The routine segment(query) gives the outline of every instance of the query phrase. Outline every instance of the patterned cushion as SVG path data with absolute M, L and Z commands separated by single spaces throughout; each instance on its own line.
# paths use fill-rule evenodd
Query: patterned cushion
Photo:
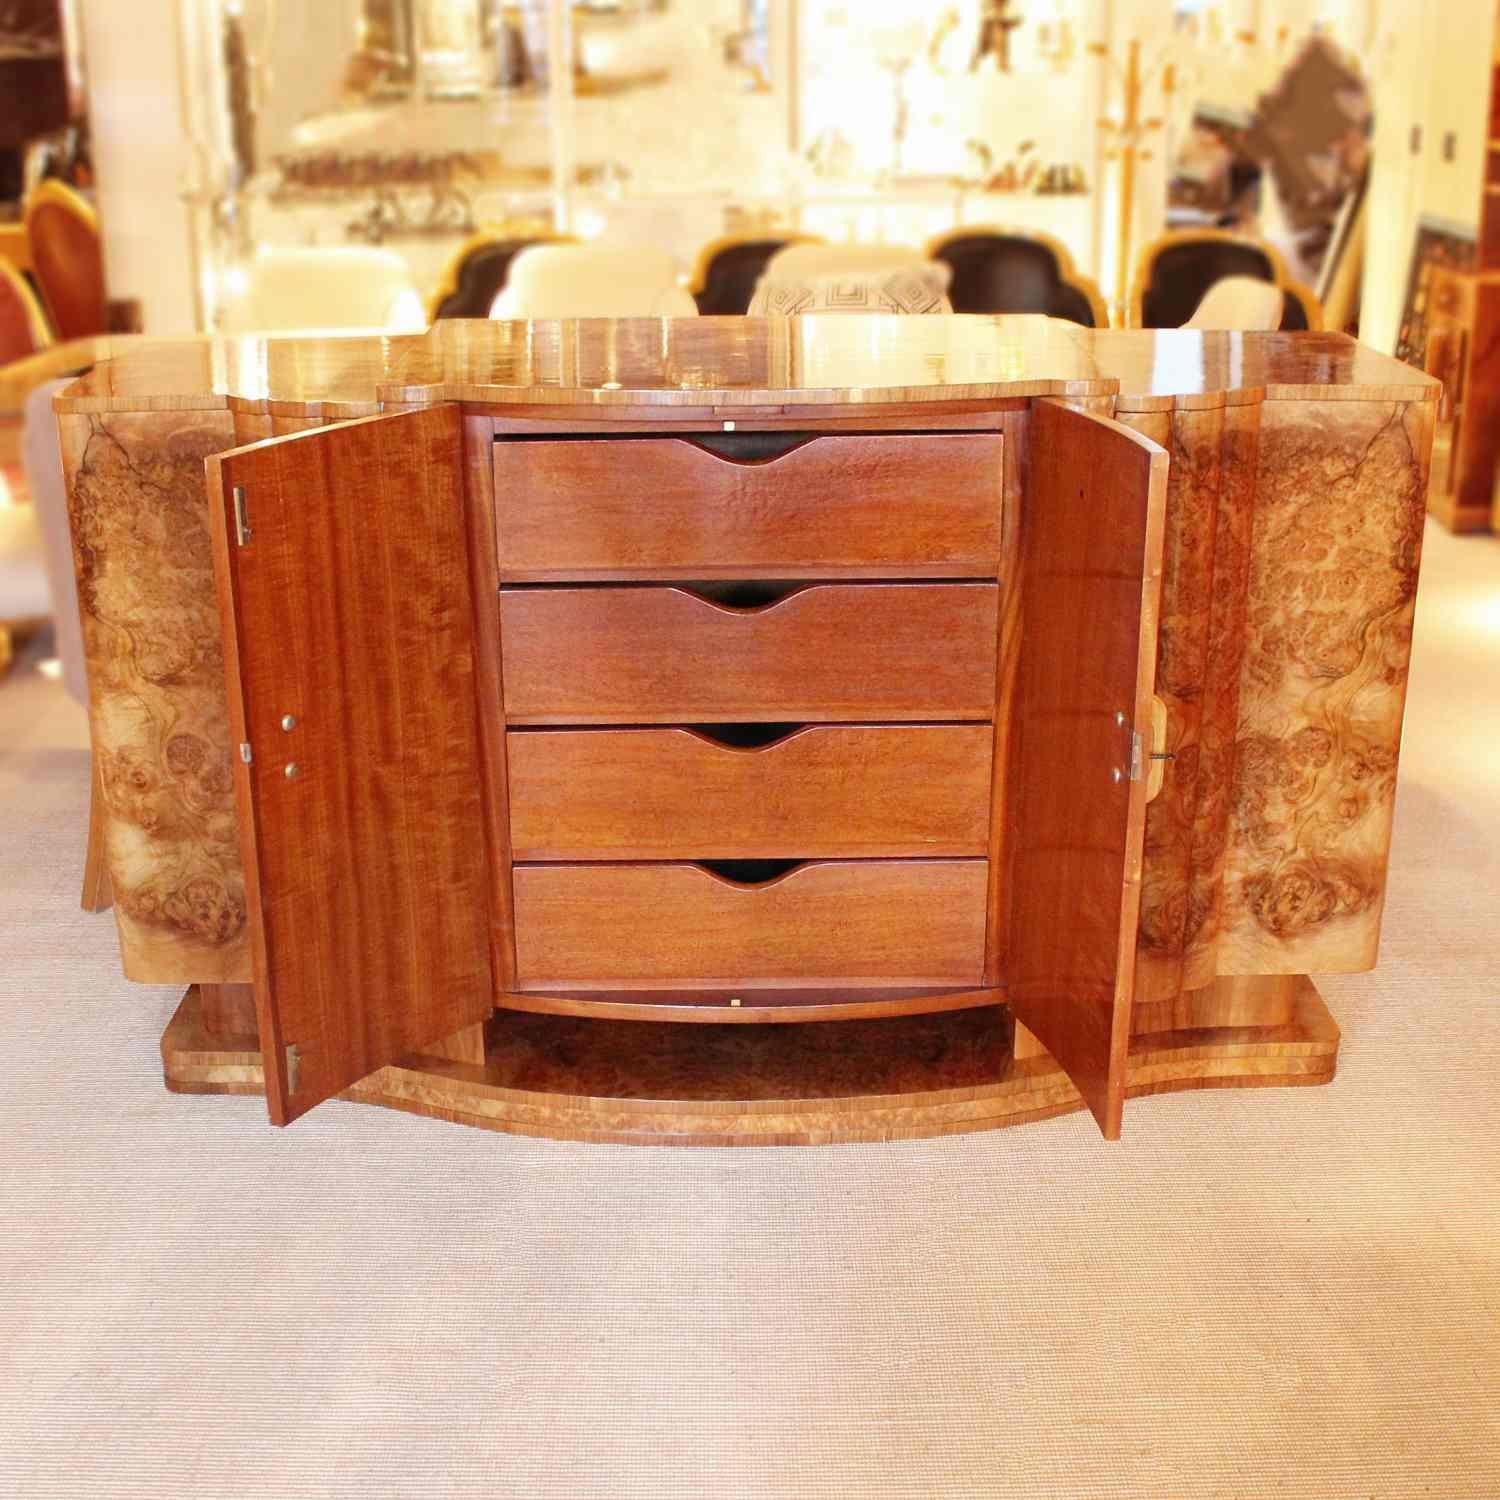
M 870 273 L 834 273 L 796 280 L 773 280 L 762 276 L 748 307 L 749 316 L 786 316 L 831 313 L 866 313 L 905 314 L 952 313 L 952 306 L 945 294 L 948 269 L 934 264 Z

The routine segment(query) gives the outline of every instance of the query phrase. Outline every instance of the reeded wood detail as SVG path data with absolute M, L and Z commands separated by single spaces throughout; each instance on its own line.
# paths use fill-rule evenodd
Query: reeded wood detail
M 807 726 L 762 747 L 729 746 L 683 728 L 514 731 L 508 738 L 513 840 L 517 860 L 807 858 L 986 854 L 988 838 L 991 731 L 984 724 Z
M 994 706 L 994 655 L 999 591 L 993 583 L 829 584 L 807 586 L 761 608 L 729 608 L 677 587 L 536 588 L 501 591 L 506 716 L 511 725 L 743 721 L 802 721 L 988 719 Z

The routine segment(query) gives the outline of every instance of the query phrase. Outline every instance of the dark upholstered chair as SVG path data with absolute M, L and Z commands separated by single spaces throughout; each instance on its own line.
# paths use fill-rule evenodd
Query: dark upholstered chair
M 795 234 L 762 234 L 728 236 L 709 242 L 699 253 L 689 287 L 701 315 L 742 315 L 746 313 L 757 284 L 771 258 L 780 250 L 793 243 L 821 243 L 818 237 Z
M 1138 266 L 1130 304 L 1130 323 L 1132 327 L 1175 328 L 1187 323 L 1213 283 L 1228 276 L 1247 276 L 1275 284 L 1283 290 L 1286 305 L 1280 329 L 1287 331 L 1318 329 L 1322 324 L 1322 310 L 1312 290 L 1289 276 L 1281 256 L 1272 245 L 1249 236 L 1213 229 L 1173 230 L 1145 248 Z
M 1107 309 L 1096 284 L 1076 270 L 1066 247 L 1050 236 L 987 226 L 970 226 L 946 233 L 927 242 L 925 254 L 950 266 L 952 277 L 948 295 L 956 313 L 1039 313 L 1092 327 L 1108 327 Z
M 442 318 L 488 318 L 495 299 L 506 283 L 512 261 L 524 249 L 535 244 L 571 242 L 571 237 L 547 235 L 515 236 L 480 232 L 460 246 L 446 268 L 441 283 L 429 302 L 428 313 L 430 323 Z

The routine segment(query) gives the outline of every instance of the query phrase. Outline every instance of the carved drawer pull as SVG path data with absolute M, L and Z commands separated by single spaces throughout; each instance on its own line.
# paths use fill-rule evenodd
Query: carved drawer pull
M 1151 744 L 1146 795 L 1148 802 L 1157 796 L 1163 785 L 1165 770 L 1165 762 L 1175 758 L 1175 753 L 1166 750 L 1168 725 L 1166 704 L 1153 693 L 1151 707 Z

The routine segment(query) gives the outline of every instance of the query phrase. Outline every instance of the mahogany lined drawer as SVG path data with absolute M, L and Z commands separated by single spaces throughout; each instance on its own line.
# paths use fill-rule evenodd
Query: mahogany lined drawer
M 992 583 L 910 584 L 820 584 L 801 588 L 762 608 L 731 608 L 677 587 L 525 588 L 500 591 L 505 715 L 510 724 L 682 723 L 735 721 L 966 720 L 990 718 L 995 700 L 998 586 Z
M 989 723 L 807 726 L 761 746 L 727 745 L 688 728 L 513 731 L 507 741 L 513 857 L 517 860 L 807 858 L 983 854 L 987 851 L 993 734 Z
M 837 861 L 801 865 L 765 883 L 742 886 L 696 864 L 516 865 L 513 872 L 518 981 L 530 988 L 749 988 L 802 984 L 872 986 L 980 983 L 983 970 L 987 861 L 979 859 Z
M 960 433 L 816 436 L 773 456 L 741 462 L 682 437 L 500 441 L 495 445 L 494 470 L 501 581 L 559 581 L 629 577 L 655 579 L 806 576 L 996 576 L 1001 544 L 1002 436 L 997 431 Z

